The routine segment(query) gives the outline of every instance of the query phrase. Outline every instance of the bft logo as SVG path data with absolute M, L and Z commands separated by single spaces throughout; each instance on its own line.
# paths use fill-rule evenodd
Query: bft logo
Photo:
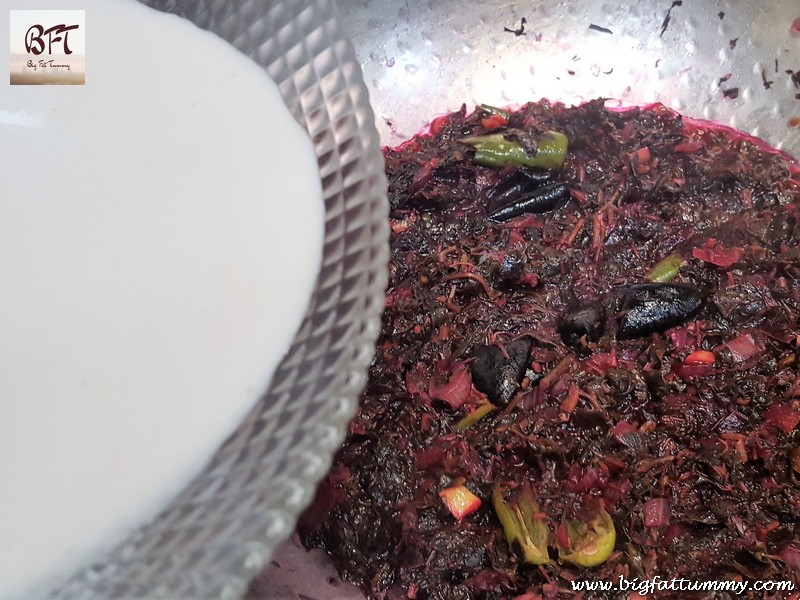
M 40 24 L 33 24 L 27 31 L 25 37 L 25 47 L 27 52 L 39 56 L 47 49 L 48 55 L 53 55 L 53 45 L 61 45 L 64 55 L 71 55 L 72 51 L 69 47 L 69 32 L 80 28 L 78 24 L 71 25 L 61 24 L 55 25 L 46 29 Z
M 86 63 L 86 11 L 79 10 L 54 9 L 56 10 L 9 10 L 10 52 L 9 69 L 10 85 L 85 85 Z

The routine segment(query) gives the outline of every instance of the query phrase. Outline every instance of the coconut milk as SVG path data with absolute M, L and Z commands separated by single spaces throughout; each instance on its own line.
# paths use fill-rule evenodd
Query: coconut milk
M 323 234 L 323 203 L 313 147 L 305 132 L 291 117 L 264 71 L 218 38 L 177 17 L 160 13 L 130 0 L 42 1 L 34 7 L 86 10 L 86 84 L 82 86 L 10 86 L 0 82 L 0 483 L 0 599 L 30 595 L 117 544 L 129 531 L 155 515 L 194 476 L 262 394 L 302 320 L 318 272 Z M 0 0 L 0 15 L 16 6 L 9 0 Z

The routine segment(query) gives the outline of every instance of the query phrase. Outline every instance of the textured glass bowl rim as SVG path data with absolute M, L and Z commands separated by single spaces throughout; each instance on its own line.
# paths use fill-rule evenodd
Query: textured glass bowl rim
M 234 598 L 243 596 L 251 579 L 264 567 L 273 549 L 290 535 L 299 514 L 311 500 L 317 484 L 330 467 L 332 456 L 341 443 L 363 387 L 380 328 L 387 274 L 389 228 L 384 165 L 367 91 L 355 53 L 337 21 L 333 0 L 138 0 L 158 10 L 176 14 L 225 39 L 264 68 L 277 85 L 292 115 L 308 130 L 317 154 L 325 204 L 325 236 L 321 271 L 305 318 L 269 389 L 203 470 L 154 520 L 134 532 L 108 555 L 76 573 L 49 595 L 58 598 Z

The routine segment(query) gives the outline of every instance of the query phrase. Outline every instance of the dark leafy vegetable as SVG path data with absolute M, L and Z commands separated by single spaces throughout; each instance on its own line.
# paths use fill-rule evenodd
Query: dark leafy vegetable
M 685 118 L 661 106 L 623 111 L 607 111 L 601 99 L 576 108 L 537 102 L 508 115 L 461 111 L 439 118 L 427 134 L 385 153 L 393 235 L 385 315 L 369 378 L 347 436 L 300 527 L 303 544 L 327 549 L 343 578 L 356 582 L 371 599 L 500 600 L 522 597 L 572 600 L 571 580 L 618 582 L 620 577 L 702 580 L 800 580 L 800 188 L 800 170 L 759 142 Z M 542 131 L 560 131 L 571 141 L 561 167 L 545 170 L 508 163 L 501 166 L 477 164 L 474 150 L 459 140 L 485 136 L 489 129 L 534 156 Z M 571 198 L 544 212 L 526 212 L 500 223 L 489 216 L 550 183 L 564 187 Z M 625 600 L 629 594 L 592 592 L 585 599 Z M 654 593 L 654 600 L 683 600 L 683 596 Z M 735 597 L 774 600 L 758 591 Z M 723 591 L 712 600 L 734 600 Z

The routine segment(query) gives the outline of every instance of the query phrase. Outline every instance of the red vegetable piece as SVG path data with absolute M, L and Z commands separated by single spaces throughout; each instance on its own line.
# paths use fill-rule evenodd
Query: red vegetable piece
M 510 246 L 517 244 L 525 244 L 526 241 L 524 237 L 518 230 L 514 229 L 509 234 L 508 242 Z
M 386 295 L 385 303 L 385 307 L 389 309 L 393 308 L 398 301 L 408 300 L 412 295 L 412 290 L 408 287 L 401 288 L 398 288 L 394 290 L 389 290 Z
M 770 406 L 765 413 L 765 422 L 776 426 L 787 434 L 791 433 L 796 426 L 800 423 L 800 412 L 790 405 L 782 403 L 775 403 Z
M 586 198 L 585 194 L 581 191 L 576 189 L 570 189 L 569 191 L 572 197 L 581 204 L 583 204 L 586 202 Z
M 635 171 L 640 174 L 648 173 L 650 167 L 649 163 L 652 156 L 648 147 L 642 147 L 632 153 L 631 158 L 632 165 Z
M 555 532 L 555 536 L 558 544 L 567 549 L 571 548 L 572 542 L 569 536 L 569 532 L 566 523 L 562 522 L 557 528 Z
M 602 487 L 602 482 L 597 473 L 593 468 L 589 467 L 584 471 L 578 464 L 573 463 L 570 469 L 566 483 L 566 487 L 571 491 L 579 493 L 583 493 L 593 489 L 598 489 Z
M 537 286 L 539 281 L 538 273 L 525 273 L 519 278 L 519 283 L 528 287 L 533 288 Z M 511 238 L 511 236 L 508 237 Z
M 440 161 L 439 157 L 435 157 L 423 165 L 415 174 L 410 187 L 410 192 L 415 193 L 423 189 L 432 178 L 433 172 L 438 165 Z
M 636 431 L 627 421 L 619 421 L 612 430 L 612 434 L 615 439 L 620 442 L 624 436 L 633 432 Z
M 542 590 L 544 597 L 550 599 L 557 598 L 559 594 L 559 586 L 555 581 L 551 581 L 542 585 Z
M 686 326 L 669 330 L 667 334 L 671 341 L 675 347 L 676 352 L 682 351 L 689 341 L 690 335 Z
M 481 500 L 467 489 L 465 485 L 461 484 L 446 488 L 440 491 L 439 495 L 443 500 L 445 505 L 454 517 L 460 521 L 466 516 L 476 511 L 481 506 Z
M 424 449 L 418 452 L 415 457 L 415 465 L 416 469 L 424 471 L 440 463 L 444 458 L 446 453 L 444 448 L 437 446 L 433 446 Z
M 698 151 L 705 146 L 700 142 L 686 142 L 678 144 L 674 147 L 675 152 L 686 153 L 694 153 Z
M 741 257 L 741 250 L 737 248 L 726 248 L 711 237 L 704 246 L 693 249 L 692 253 L 693 257 L 715 265 L 720 267 L 727 268 L 739 261 Z
M 482 119 L 481 123 L 483 127 L 489 130 L 495 129 L 506 126 L 508 122 L 506 118 L 502 115 L 498 114 L 494 114 Z
M 713 366 L 710 364 L 703 364 L 699 363 L 691 364 L 687 364 L 682 362 L 673 364 L 672 371 L 684 380 L 700 377 L 706 377 L 714 372 Z
M 574 411 L 577 406 L 579 399 L 579 388 L 573 384 L 574 385 L 570 385 L 568 392 L 566 396 L 560 405 L 560 409 L 565 413 L 570 414 Z
M 672 522 L 665 530 L 662 536 L 662 545 L 667 548 L 673 540 L 686 534 L 690 531 L 689 527 L 685 524 L 680 522 Z
M 405 379 L 406 391 L 410 394 L 421 398 L 428 401 L 429 397 L 424 388 L 424 384 L 427 378 L 427 376 L 424 367 L 420 362 L 406 373 Z
M 628 121 L 625 125 L 620 132 L 620 139 L 624 141 L 630 140 L 636 132 L 636 130 L 632 122 Z
M 464 403 L 469 398 L 472 386 L 471 374 L 468 369 L 464 369 L 459 372 L 451 374 L 445 383 L 441 381 L 437 376 L 432 377 L 429 383 L 428 393 L 432 399 L 444 401 L 454 410 L 460 408 Z
M 628 463 L 620 458 L 606 457 L 601 464 L 605 466 L 607 470 L 620 470 L 625 469 Z M 629 433 L 635 430 L 628 424 L 628 433 Z M 622 480 L 626 483 L 628 483 L 627 480 Z M 619 423 L 623 423 L 622 421 Z
M 390 223 L 391 227 L 393 233 L 398 234 L 405 232 L 409 227 L 408 223 L 402 220 L 391 219 Z
M 418 219 L 417 213 L 410 213 L 403 218 L 391 219 L 390 224 L 393 233 L 400 234 L 409 230 Z
M 620 479 L 607 485 L 603 493 L 603 499 L 606 505 L 613 507 L 628 496 L 633 486 L 627 479 Z
M 765 347 L 757 342 L 749 332 L 745 332 L 725 344 L 730 351 L 735 362 L 742 362 L 760 354 L 764 352 Z
M 450 115 L 448 114 L 436 118 L 431 122 L 430 129 L 431 134 L 435 136 L 439 134 L 442 129 L 449 119 Z
M 479 570 L 475 575 L 474 575 L 465 580 L 463 584 L 467 589 L 473 589 L 483 591 L 489 591 L 493 592 L 499 589 L 507 589 L 511 587 L 508 577 L 505 574 L 490 568 Z M 538 600 L 542 600 L 540 597 Z
M 691 353 L 684 359 L 683 364 L 686 365 L 713 365 L 716 359 L 714 354 L 712 352 L 703 350 L 698 350 Z
M 671 513 L 669 501 L 664 498 L 654 498 L 646 501 L 642 508 L 642 515 L 644 527 L 660 527 L 669 523 Z
M 793 542 L 786 546 L 778 555 L 781 560 L 785 562 L 787 566 L 794 570 L 800 570 L 800 545 Z
M 611 368 L 616 368 L 618 365 L 615 349 L 607 353 L 596 353 L 586 360 L 584 364 L 587 371 L 599 375 L 603 375 Z
M 791 28 L 792 32 L 796 33 L 800 33 L 800 16 L 793 21 Z

